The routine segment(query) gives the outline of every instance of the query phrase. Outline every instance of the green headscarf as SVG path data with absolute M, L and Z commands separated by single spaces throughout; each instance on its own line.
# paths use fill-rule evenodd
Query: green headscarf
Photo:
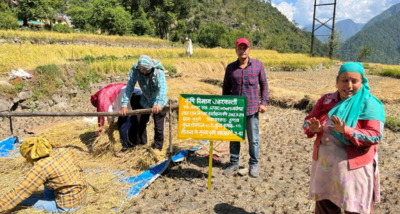
M 362 85 L 360 89 L 357 93 L 350 97 L 342 100 L 338 103 L 329 111 L 328 115 L 331 120 L 333 115 L 339 116 L 340 120 L 345 121 L 347 126 L 354 128 L 359 120 L 377 120 L 385 122 L 385 113 L 381 101 L 379 100 L 369 92 L 370 88 L 368 84 L 368 81 L 364 74 L 364 69 L 361 63 L 355 62 L 350 62 L 342 65 L 339 71 L 338 76 L 345 72 L 353 72 L 358 73 L 362 75 Z M 351 143 L 341 134 L 331 129 L 333 135 L 347 145 L 351 145 Z

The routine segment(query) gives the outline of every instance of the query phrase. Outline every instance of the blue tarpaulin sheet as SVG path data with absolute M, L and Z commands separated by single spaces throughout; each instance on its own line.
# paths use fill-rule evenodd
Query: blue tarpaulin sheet
M 137 196 L 140 192 L 140 191 L 148 186 L 162 174 L 167 168 L 170 163 L 170 161 L 166 160 L 165 161 L 157 165 L 152 166 L 150 169 L 136 176 L 128 177 L 123 180 L 123 181 L 128 183 L 132 185 L 133 186 L 130 186 L 128 191 L 127 198 L 129 198 Z M 182 150 L 175 155 L 171 158 L 173 162 L 180 162 L 184 160 L 188 155 L 188 151 L 196 151 L 202 148 L 202 146 L 200 146 L 190 149 L 191 150 Z M 210 141 L 205 140 L 200 142 L 204 143 L 202 144 L 206 144 Z
M 170 161 L 166 160 L 165 161 L 157 165 L 152 166 L 150 169 L 136 176 L 129 177 L 124 179 L 124 182 L 126 182 L 133 185 L 129 187 L 127 198 L 130 198 L 136 196 L 140 193 L 141 190 L 145 188 L 161 175 L 169 165 Z
M 14 153 L 13 150 L 17 148 L 20 145 L 15 143 L 19 140 L 15 137 L 11 137 L 9 138 L 4 140 L 0 142 L 0 157 L 5 158 L 11 158 L 11 155 L 13 154 L 17 154 L 20 152 L 18 151 Z

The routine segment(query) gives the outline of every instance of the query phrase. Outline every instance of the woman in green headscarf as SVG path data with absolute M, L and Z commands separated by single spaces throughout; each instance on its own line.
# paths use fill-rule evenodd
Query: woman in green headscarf
M 323 95 L 318 101 L 311 112 L 305 119 L 303 126 L 306 135 L 310 138 L 317 136 L 314 145 L 309 197 L 316 201 L 315 213 L 340 213 L 342 208 L 347 213 L 374 213 L 374 203 L 380 201 L 380 195 L 377 144 L 381 141 L 385 117 L 385 113 L 381 102 L 371 94 L 367 79 L 364 74 L 364 69 L 361 63 L 353 62 L 343 64 L 340 69 L 336 80 L 337 92 Z
M 71 151 L 63 149 L 52 150 L 55 144 L 42 137 L 31 137 L 24 140 L 20 147 L 20 154 L 28 160 L 33 166 L 23 181 L 17 187 L 12 189 L 8 194 L 0 197 L 0 212 L 10 210 L 19 204 L 27 206 L 32 206 L 38 209 L 53 213 L 60 212 L 74 212 L 86 201 L 87 185 L 86 181 L 83 177 L 83 171 L 78 162 Z M 31 196 L 38 188 L 44 184 L 44 197 Z

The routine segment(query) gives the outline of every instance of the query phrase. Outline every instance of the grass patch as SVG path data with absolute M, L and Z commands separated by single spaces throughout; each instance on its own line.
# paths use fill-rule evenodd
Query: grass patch
M 23 86 L 23 83 L 15 83 L 17 84 L 7 85 L 0 85 L 0 95 L 2 98 L 6 98 L 9 99 L 13 98 L 13 96 L 21 91 Z
M 0 87 L 0 93 L 2 96 L 11 97 L 20 92 L 25 87 L 33 92 L 33 96 L 30 101 L 34 101 L 51 97 L 53 94 L 60 93 L 68 93 L 68 88 L 73 87 L 83 90 L 87 90 L 93 82 L 97 82 L 103 77 L 86 63 L 74 63 L 76 64 L 59 66 L 54 64 L 39 66 L 32 71 L 33 78 L 30 80 L 21 81 L 17 83 L 12 83 L 9 87 L 3 86 Z
M 399 119 L 395 117 L 386 117 L 385 126 L 387 128 L 393 131 L 394 132 L 400 132 L 400 119 Z
M 333 67 L 335 64 L 335 62 L 333 61 L 324 61 L 322 62 L 324 67 Z
M 174 66 L 167 64 L 163 66 L 166 68 L 164 69 L 168 70 L 168 73 L 171 78 L 174 78 L 176 76 L 177 72 L 176 68 Z
M 223 80 L 221 79 L 217 79 L 205 78 L 207 79 L 202 79 L 199 81 L 213 85 L 218 86 L 222 88 L 223 84 Z
M 281 71 L 306 71 L 307 69 L 307 67 L 303 65 L 297 64 L 292 64 L 294 65 L 281 66 Z
M 374 67 L 370 66 L 372 67 L 369 67 L 369 73 L 375 75 L 385 76 L 395 78 L 400 79 L 400 69 L 394 68 L 387 68 L 375 66 Z
M 36 99 L 38 99 L 42 97 L 48 97 L 55 92 L 57 92 L 63 87 L 64 83 L 62 79 L 63 75 L 63 73 L 61 70 L 57 65 L 53 64 L 49 64 L 49 65 L 38 66 L 33 72 L 35 79 L 34 78 L 34 83 L 36 86 L 34 90 L 34 94 Z
M 384 69 L 380 74 L 381 76 L 385 76 L 392 77 L 400 79 L 400 70 L 392 69 Z
M 23 81 L 16 83 L 12 84 L 12 91 L 17 93 L 21 92 L 23 87 L 24 87 L 24 82 Z M 2 92 L 7 92 L 6 90 Z
M 87 67 L 86 69 L 84 68 L 80 70 L 78 70 L 82 72 L 77 72 L 75 79 L 79 88 L 85 90 L 89 89 L 90 85 L 94 82 L 98 82 L 101 78 L 101 77 L 98 73 L 91 69 L 92 68 Z
M 129 60 L 138 59 L 139 57 L 139 55 L 124 55 L 123 57 L 119 57 L 112 55 L 103 55 L 96 57 L 95 57 L 91 55 L 87 55 L 80 59 L 80 60 L 86 63 L 91 63 L 99 61 L 104 61 L 109 60 L 113 61 L 122 60 Z

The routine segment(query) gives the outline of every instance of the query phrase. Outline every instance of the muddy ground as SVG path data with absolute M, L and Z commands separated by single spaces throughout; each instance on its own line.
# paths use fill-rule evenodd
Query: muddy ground
M 228 177 L 222 175 L 223 170 L 229 162 L 229 142 L 215 142 L 216 152 L 222 162 L 213 162 L 212 175 L 212 190 L 207 190 L 208 167 L 207 148 L 191 154 L 183 163 L 171 165 L 165 173 L 155 181 L 137 197 L 125 203 L 121 209 L 114 211 L 115 205 L 97 207 L 97 211 L 86 207 L 76 213 L 229 213 L 312 213 L 314 208 L 314 202 L 308 199 L 310 168 L 313 140 L 305 137 L 302 130 L 303 119 L 308 114 L 303 110 L 273 106 L 268 106 L 268 113 L 271 117 L 270 122 L 260 121 L 260 178 L 236 175 Z M 378 145 L 381 189 L 381 203 L 376 205 L 376 214 L 398 213 L 400 209 L 399 199 L 400 177 L 400 168 L 398 159 L 400 154 L 400 133 L 394 133 L 386 128 L 382 142 Z M 46 123 L 60 120 L 64 121 L 69 119 L 63 118 L 14 118 L 14 125 L 15 133 L 21 138 L 28 136 L 24 130 Z M 94 111 L 86 94 L 73 99 L 70 106 L 64 111 Z M 247 169 L 249 157 L 247 143 L 242 143 L 240 165 Z M 9 136 L 8 120 L 0 122 L 0 138 L 3 139 Z M 392 116 L 399 116 L 398 104 L 387 104 L 388 110 Z M 108 197 L 94 192 L 88 201 L 94 201 L 101 197 Z M 29 213 L 28 210 L 21 210 L 17 213 Z M 1 172 L 2 176 L 7 176 L 7 172 Z M 165 140 L 168 145 L 168 133 Z M 57 109 L 50 109 L 47 111 L 54 111 Z

